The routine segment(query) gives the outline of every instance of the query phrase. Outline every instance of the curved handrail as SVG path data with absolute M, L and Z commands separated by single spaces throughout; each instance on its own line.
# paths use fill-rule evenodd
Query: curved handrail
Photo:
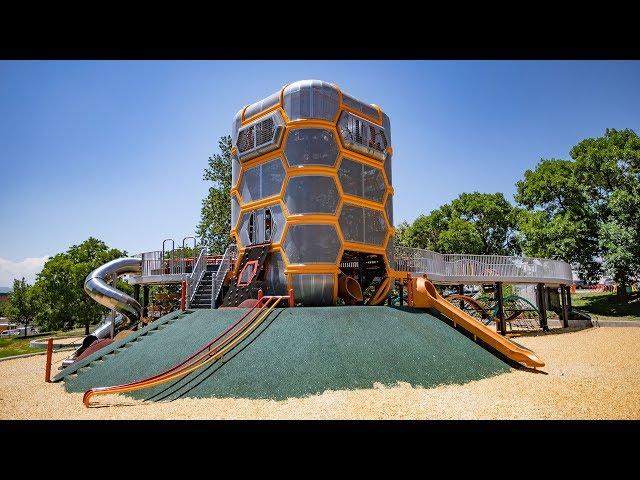
M 96 395 L 100 395 L 122 393 L 144 389 L 159 385 L 184 376 L 210 363 L 221 358 L 257 328 L 269 315 L 282 299 L 282 297 L 269 297 L 266 302 L 262 304 L 252 319 L 247 322 L 223 342 L 212 350 L 197 358 L 187 365 L 180 369 L 178 368 L 189 360 L 183 361 L 181 365 L 176 366 L 164 373 L 140 381 L 109 387 L 99 387 L 86 391 L 83 397 L 83 403 L 89 408 L 91 398 Z M 218 339 L 223 337 L 231 329 L 227 329 L 225 333 L 219 336 Z M 190 356 L 190 359 L 194 358 L 198 353 Z M 272 299 L 275 301 L 268 305 Z M 240 320 L 233 325 L 236 326 Z M 205 350 L 201 348 L 200 353 Z

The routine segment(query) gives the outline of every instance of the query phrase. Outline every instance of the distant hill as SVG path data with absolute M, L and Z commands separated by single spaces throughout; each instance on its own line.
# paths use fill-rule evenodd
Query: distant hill
M 10 287 L 0 287 L 0 294 L 4 293 L 8 293 L 9 292 L 12 290 Z

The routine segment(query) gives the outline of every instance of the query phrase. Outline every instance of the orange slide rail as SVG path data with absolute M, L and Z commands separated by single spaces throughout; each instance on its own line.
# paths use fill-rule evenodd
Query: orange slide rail
M 531 350 L 519 345 L 486 326 L 475 318 L 456 307 L 439 294 L 433 284 L 425 277 L 410 278 L 413 297 L 413 306 L 419 308 L 433 308 L 452 320 L 455 327 L 460 326 L 502 354 L 512 360 L 533 368 L 542 367 L 546 364 Z
M 223 333 L 179 364 L 159 374 L 137 381 L 114 386 L 93 388 L 84 393 L 83 402 L 86 407 L 91 406 L 91 398 L 97 395 L 124 393 L 148 388 L 176 380 L 221 358 L 257 328 L 270 314 L 285 296 L 264 296 L 256 306 L 252 308 Z M 240 323 L 251 314 L 250 319 L 242 324 Z M 255 307 L 259 308 L 254 312 Z

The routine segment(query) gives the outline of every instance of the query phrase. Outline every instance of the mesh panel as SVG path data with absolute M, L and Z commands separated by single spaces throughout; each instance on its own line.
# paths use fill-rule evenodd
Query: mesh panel
M 339 252 L 340 246 L 339 238 L 335 229 L 332 225 L 316 224 L 297 224 L 293 225 L 289 225 L 284 243 L 284 249 L 290 263 L 335 263 Z
M 284 121 L 281 114 L 276 111 L 262 119 L 242 128 L 239 132 L 237 146 L 239 154 L 240 160 L 244 161 L 264 153 L 274 150 L 279 147 L 284 129 Z
M 261 165 L 261 198 L 263 198 L 277 194 L 280 192 L 285 176 L 285 171 L 280 158 L 277 158 Z
M 382 212 L 364 207 L 364 242 L 378 246 L 383 246 L 386 238 L 387 228 L 385 220 Z
M 260 191 L 261 191 L 260 182 L 260 172 L 262 165 L 250 168 L 249 168 L 244 171 L 240 187 L 240 191 L 242 198 L 245 203 L 251 202 L 261 198 Z
M 323 214 L 334 214 L 339 202 L 339 196 L 337 188 L 333 179 L 327 176 L 313 175 L 306 176 L 295 176 L 290 178 L 287 187 L 285 194 L 285 203 L 290 214 L 299 214 L 303 213 L 310 214 L 314 213 Z
M 342 187 L 345 193 L 378 202 L 382 202 L 386 188 L 381 170 L 347 158 L 343 158 L 338 173 Z
M 348 241 L 363 243 L 364 239 L 364 215 L 363 208 L 361 207 L 350 204 L 344 204 L 342 208 L 339 220 L 340 225 L 344 238 Z
M 285 154 L 289 165 L 334 165 L 338 154 L 338 150 L 333 133 L 329 130 L 316 128 L 302 128 L 293 130 L 289 134 L 285 148 Z
M 346 148 L 359 152 L 377 159 L 383 161 L 386 155 L 387 142 L 386 137 L 382 128 L 366 120 L 356 116 L 348 112 L 343 112 L 338 123 L 338 129 L 344 144 Z
M 249 234 L 248 236 L 250 215 L 253 212 L 244 212 L 241 217 L 240 226 L 238 230 L 238 237 L 240 244 L 244 247 L 250 245 Z
M 390 225 L 393 226 L 393 195 L 389 195 L 385 204 L 385 209 Z
M 360 101 L 348 94 L 343 92 L 342 97 L 343 104 L 368 116 L 377 120 L 378 116 L 378 112 L 375 108 Z
M 272 290 L 271 294 L 280 295 L 284 295 L 288 293 L 288 288 L 286 275 L 284 272 L 284 262 L 281 253 L 277 251 L 270 254 L 265 263 L 265 278 L 269 286 Z
M 351 204 L 345 204 L 342 209 L 339 221 L 342 232 L 344 237 L 347 241 L 370 244 L 378 246 L 383 246 L 387 232 L 387 227 L 382 212 L 363 207 L 356 206 Z
M 362 164 L 347 158 L 343 158 L 340 165 L 338 172 L 339 179 L 343 190 L 346 194 L 362 197 L 363 192 L 362 177 Z
M 362 164 L 363 197 L 376 202 L 382 202 L 386 188 L 382 171 L 379 169 Z
M 240 173 L 240 164 L 238 158 L 236 154 L 232 155 L 231 154 L 232 172 L 232 187 L 235 187 Z
M 294 297 L 296 302 L 300 302 L 306 306 L 314 306 L 329 305 L 333 304 L 333 298 L 334 276 L 331 274 L 291 274 L 292 286 L 294 290 Z
M 240 211 L 240 206 L 235 194 L 231 196 L 231 228 L 233 228 L 237 223 Z
M 254 127 L 253 125 L 239 132 L 238 141 L 238 152 L 242 153 L 254 148 L 255 147 L 254 140 Z
M 251 202 L 277 194 L 280 192 L 285 176 L 285 171 L 280 158 L 275 159 L 260 165 L 246 169 L 243 175 L 240 188 L 241 195 L 245 203 Z
M 271 117 L 259 122 L 256 126 L 256 146 L 261 146 L 273 140 L 275 129 L 274 119 Z
M 388 155 L 385 161 L 385 171 L 389 184 L 392 185 L 392 155 Z
M 338 108 L 338 94 L 335 88 L 329 84 L 325 82 L 314 80 L 307 80 L 296 82 L 288 86 L 284 92 L 284 108 L 287 115 L 290 120 L 304 119 L 322 119 L 331 121 L 335 118 Z

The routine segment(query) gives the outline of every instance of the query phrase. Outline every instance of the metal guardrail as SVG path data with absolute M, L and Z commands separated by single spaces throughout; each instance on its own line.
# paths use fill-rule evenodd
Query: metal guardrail
M 188 275 L 186 280 L 187 284 L 187 308 L 191 303 L 195 295 L 198 286 L 206 270 L 207 264 L 207 255 L 208 251 L 206 247 L 201 247 L 200 252 L 193 266 L 192 272 Z M 194 250 L 194 257 L 195 255 L 195 248 Z
M 219 294 L 223 284 L 224 279 L 227 273 L 232 267 L 238 252 L 236 244 L 232 242 L 225 251 L 217 271 L 213 277 L 212 286 L 212 294 L 211 303 L 212 309 L 215 305 L 215 302 Z
M 556 283 L 567 284 L 572 283 L 573 279 L 570 265 L 565 261 L 527 257 L 488 255 L 442 254 L 428 250 L 408 247 L 395 246 L 395 262 L 396 270 L 428 275 L 430 279 L 434 281 L 454 284 L 467 282 L 471 283 L 494 282 L 500 281 L 507 283 Z

